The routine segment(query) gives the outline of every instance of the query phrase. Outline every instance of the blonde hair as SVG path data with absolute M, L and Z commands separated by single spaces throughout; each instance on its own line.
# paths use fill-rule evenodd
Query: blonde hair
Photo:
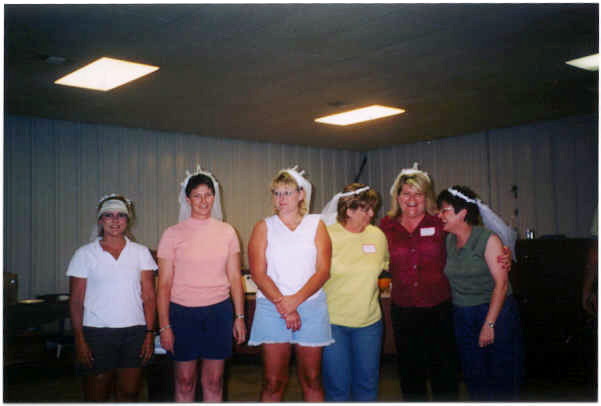
M 298 192 L 302 189 L 292 175 L 285 171 L 281 171 L 273 179 L 271 183 L 270 190 L 272 192 L 279 186 L 293 186 Z M 306 202 L 304 198 L 299 203 L 298 207 L 299 213 L 302 217 L 306 214 L 308 210 L 306 206 Z M 279 214 L 276 207 L 274 204 L 273 210 L 274 214 Z
M 402 211 L 398 203 L 398 196 L 404 184 L 406 184 L 413 187 L 420 192 L 424 194 L 425 200 L 425 209 L 428 214 L 433 215 L 435 214 L 437 208 L 433 190 L 433 186 L 428 176 L 421 173 L 414 173 L 412 174 L 404 175 L 399 178 L 397 183 L 393 187 L 391 195 L 391 207 L 387 214 L 389 218 L 395 218 L 401 215 Z

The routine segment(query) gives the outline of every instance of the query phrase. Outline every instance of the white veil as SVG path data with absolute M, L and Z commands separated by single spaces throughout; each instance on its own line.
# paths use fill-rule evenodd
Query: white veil
M 187 176 L 181 184 L 179 196 L 180 211 L 179 212 L 179 223 L 187 219 L 191 216 L 191 209 L 186 199 L 186 187 L 191 177 L 200 174 L 204 175 L 210 178 L 213 184 L 215 192 L 215 196 L 213 206 L 211 212 L 211 217 L 221 221 L 223 218 L 220 196 L 219 184 L 214 177 L 211 172 L 202 170 L 198 164 L 196 169 L 192 174 L 186 169 L 186 174 Z

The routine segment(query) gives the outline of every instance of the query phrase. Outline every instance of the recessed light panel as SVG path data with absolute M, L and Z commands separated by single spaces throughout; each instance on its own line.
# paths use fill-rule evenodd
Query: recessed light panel
M 579 68 L 591 71 L 598 71 L 599 63 L 599 53 L 591 55 L 585 57 L 574 59 L 566 62 L 566 64 Z
M 357 109 L 333 115 L 321 117 L 314 120 L 317 121 L 315 122 L 344 126 L 367 121 L 404 113 L 405 110 L 397 108 L 375 105 Z
M 84 88 L 103 91 L 107 91 L 139 78 L 155 71 L 159 69 L 159 67 L 105 57 L 103 57 L 55 81 L 55 84 Z

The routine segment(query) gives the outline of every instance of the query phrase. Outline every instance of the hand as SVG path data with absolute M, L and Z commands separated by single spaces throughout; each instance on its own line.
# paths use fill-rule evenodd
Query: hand
M 278 311 L 284 319 L 290 313 L 296 312 L 297 308 L 300 304 L 300 302 L 296 296 L 297 295 L 290 295 L 288 296 L 283 296 L 274 302 Z
M 292 329 L 293 332 L 298 330 L 300 329 L 302 324 L 300 316 L 296 310 L 285 317 L 286 325 L 287 329 Z
M 143 362 L 144 363 L 148 362 L 152 356 L 154 352 L 154 334 L 148 333 L 146 333 L 145 337 L 144 342 L 140 351 L 139 357 L 142 358 Z
M 479 347 L 485 347 L 489 345 L 494 343 L 494 328 L 489 327 L 486 322 L 482 327 L 481 330 L 479 338 Z
M 173 332 L 171 328 L 170 328 L 163 330 L 160 334 L 160 342 L 162 347 L 166 350 L 174 354 L 174 336 Z
M 233 329 L 233 336 L 236 341 L 237 344 L 242 344 L 246 339 L 246 326 L 244 322 L 244 319 L 237 318 L 234 322 Z
M 497 258 L 497 262 L 502 264 L 503 271 L 504 270 L 508 272 L 512 271 L 511 270 L 512 262 L 512 255 L 511 251 L 508 246 L 503 246 L 503 254 L 498 256 Z
M 589 315 L 594 316 L 597 314 L 597 296 L 595 292 L 591 292 L 587 295 L 583 295 L 582 300 L 582 305 L 584 309 Z
M 76 353 L 76 358 L 77 362 L 90 368 L 92 367 L 94 359 L 93 355 L 85 339 L 81 338 L 75 340 Z

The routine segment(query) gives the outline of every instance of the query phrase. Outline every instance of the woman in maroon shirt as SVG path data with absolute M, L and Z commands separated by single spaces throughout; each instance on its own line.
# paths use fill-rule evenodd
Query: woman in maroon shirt
M 401 170 L 390 191 L 392 197 L 390 210 L 380 223 L 380 227 L 387 237 L 390 254 L 390 271 L 392 275 L 391 312 L 403 400 L 414 401 L 427 401 L 426 381 L 429 377 L 433 401 L 457 401 L 459 365 L 453 329 L 451 296 L 449 283 L 443 272 L 446 260 L 445 242 L 446 234 L 443 230 L 442 222 L 435 216 L 436 204 L 431 181 L 427 173 L 417 169 L 417 163 L 413 168 Z M 498 258 L 506 263 L 505 268 L 509 267 L 510 261 L 508 255 Z

